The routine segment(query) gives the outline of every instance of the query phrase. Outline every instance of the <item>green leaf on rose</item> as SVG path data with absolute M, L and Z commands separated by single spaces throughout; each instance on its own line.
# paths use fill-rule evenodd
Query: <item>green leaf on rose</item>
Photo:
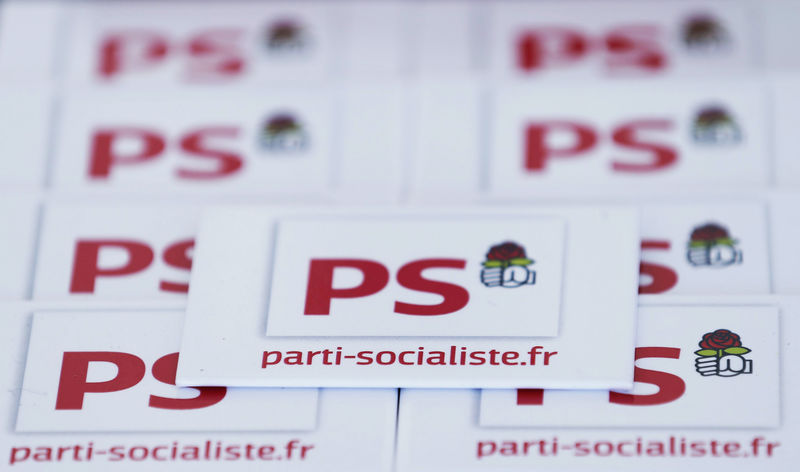
M 691 248 L 699 248 L 708 247 L 716 245 L 723 245 L 732 247 L 738 244 L 738 240 L 731 238 L 718 238 L 714 239 L 693 240 L 688 243 Z
M 533 260 L 532 260 L 528 258 L 514 258 L 509 261 L 510 265 L 514 265 L 525 266 L 529 265 L 533 263 Z
M 724 349 L 724 352 L 728 354 L 741 355 L 742 355 L 747 353 L 751 351 L 747 348 L 743 347 L 732 347 Z
M 717 356 L 718 352 L 717 350 L 713 349 L 702 349 L 694 352 L 696 353 L 694 354 L 705 357 L 712 356 Z
M 483 262 L 484 267 L 490 267 L 488 268 L 497 267 L 502 267 L 504 266 L 503 261 L 495 260 L 490 260 Z

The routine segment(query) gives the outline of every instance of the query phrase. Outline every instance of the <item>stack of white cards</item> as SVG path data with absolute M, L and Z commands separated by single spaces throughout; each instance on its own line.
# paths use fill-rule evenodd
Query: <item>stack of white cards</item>
M 3 351 L 0 450 L 4 470 L 228 470 L 436 472 L 562 470 L 794 470 L 800 461 L 800 384 L 793 367 L 800 357 L 793 335 L 800 334 L 800 134 L 800 57 L 795 23 L 800 5 L 788 1 L 697 1 L 377 2 L 74 2 L 6 0 L 0 7 L 0 215 L 0 341 Z

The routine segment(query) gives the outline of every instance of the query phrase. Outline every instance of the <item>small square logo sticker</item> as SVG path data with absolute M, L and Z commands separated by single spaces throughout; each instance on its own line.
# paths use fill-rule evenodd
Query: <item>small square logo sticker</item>
M 474 219 L 399 218 L 391 219 L 286 219 L 278 223 L 275 264 L 271 287 L 266 335 L 271 336 L 557 336 L 559 323 L 564 245 L 564 222 L 557 218 L 533 218 L 522 220 L 503 217 Z

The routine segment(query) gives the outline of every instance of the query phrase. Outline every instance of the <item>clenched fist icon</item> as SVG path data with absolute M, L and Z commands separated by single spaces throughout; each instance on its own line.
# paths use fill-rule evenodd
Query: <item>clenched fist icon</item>
M 506 242 L 492 246 L 488 252 L 480 274 L 481 282 L 488 287 L 503 287 L 512 288 L 535 283 L 536 272 L 528 267 L 536 262 L 527 257 L 524 247 L 511 241 Z
M 694 266 L 702 266 L 723 267 L 742 262 L 742 251 L 737 248 L 738 241 L 732 237 L 724 226 L 714 223 L 708 223 L 694 228 L 691 234 L 687 254 L 688 262 Z
M 506 267 L 495 267 L 483 268 L 481 272 L 481 282 L 488 287 L 495 287 L 500 286 L 510 288 L 517 287 L 528 284 L 534 284 L 536 273 L 527 267 L 514 265 Z
M 697 246 L 693 246 L 689 248 L 687 255 L 688 261 L 695 266 L 726 266 L 741 262 L 743 253 L 732 245 L 726 244 L 713 244 L 715 245 Z
M 695 363 L 697 372 L 704 376 L 710 376 L 714 375 L 726 377 L 730 377 L 742 374 L 748 374 L 752 373 L 752 360 L 746 359 L 742 356 L 738 355 L 723 355 L 722 357 L 714 356 L 700 357 L 696 359 Z

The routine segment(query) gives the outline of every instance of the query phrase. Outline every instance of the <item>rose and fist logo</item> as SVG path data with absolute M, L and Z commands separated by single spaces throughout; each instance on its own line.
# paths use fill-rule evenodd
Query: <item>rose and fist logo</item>
M 511 288 L 535 284 L 536 272 L 529 267 L 536 262 L 527 257 L 524 247 L 514 242 L 507 241 L 491 247 L 486 256 L 486 261 L 482 263 L 483 267 L 480 275 L 482 283 L 488 287 L 502 287 Z
M 265 41 L 267 50 L 273 53 L 288 53 L 300 51 L 307 47 L 309 40 L 304 28 L 298 23 L 292 20 L 283 19 L 273 23 L 267 27 L 265 34 Z
M 280 113 L 270 116 L 263 126 L 260 136 L 261 147 L 266 150 L 274 152 L 284 152 L 282 153 L 303 151 L 308 147 L 309 139 L 301 124 L 292 114 L 286 113 Z
M 712 144 L 717 145 L 721 144 L 730 145 L 736 144 L 740 142 L 742 138 L 742 132 L 738 125 L 730 113 L 721 106 L 710 106 L 700 110 L 694 120 L 692 132 L 692 136 L 695 142 L 703 144 Z
M 694 352 L 698 357 L 695 361 L 696 371 L 703 376 L 713 376 L 730 377 L 742 374 L 753 374 L 752 360 L 743 357 L 752 350 L 743 346 L 739 335 L 727 329 L 718 329 L 712 332 L 705 333 L 698 344 L 701 349 Z
M 739 242 L 732 238 L 726 228 L 716 223 L 708 223 L 697 227 L 692 231 L 687 251 L 687 261 L 694 266 L 702 266 L 723 267 L 741 263 L 743 258 L 742 251 L 735 246 Z
M 682 30 L 682 38 L 685 45 L 688 50 L 694 52 L 715 52 L 726 49 L 730 44 L 730 35 L 720 22 L 708 14 L 696 14 L 691 16 L 684 22 Z

